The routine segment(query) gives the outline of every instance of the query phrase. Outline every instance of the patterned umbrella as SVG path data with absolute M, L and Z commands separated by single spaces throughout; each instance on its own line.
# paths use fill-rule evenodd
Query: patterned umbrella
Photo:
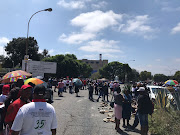
M 36 85 L 44 83 L 43 81 L 37 78 L 30 78 L 26 80 L 25 80 L 24 84 L 29 84 L 27 83 L 31 82 Z
M 82 81 L 80 79 L 76 78 L 72 80 L 74 81 L 73 82 L 75 86 L 82 86 Z
M 179 83 L 175 80 L 167 80 L 165 83 L 165 84 L 170 85 L 175 85 Z
M 13 71 L 8 73 L 3 76 L 1 80 L 3 84 L 4 83 L 15 82 L 20 78 L 23 78 L 24 79 L 33 75 L 29 73 L 22 70 L 15 70 L 17 71 Z

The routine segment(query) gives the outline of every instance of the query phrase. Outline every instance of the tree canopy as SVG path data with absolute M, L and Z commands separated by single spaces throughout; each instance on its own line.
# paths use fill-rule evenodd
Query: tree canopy
M 153 78 L 155 82 L 165 82 L 168 78 L 166 75 L 162 74 L 155 74 Z
M 78 76 L 86 78 L 89 77 L 92 71 L 92 68 L 88 65 L 76 59 L 78 58 L 73 54 L 67 54 L 65 55 L 59 55 L 53 56 L 43 59 L 43 61 L 53 62 L 57 62 L 57 70 L 56 77 L 58 78 L 70 76 L 68 77 L 80 77 Z
M 178 81 L 180 84 L 180 71 L 176 71 L 175 76 L 174 74 L 174 79 Z
M 141 81 L 145 81 L 149 79 L 153 79 L 152 78 L 151 72 L 146 71 L 142 71 L 140 74 L 140 79 Z
M 116 61 L 109 63 L 99 70 L 99 72 L 101 76 L 102 77 L 112 80 L 114 80 L 117 75 L 119 78 L 120 79 L 118 80 L 125 81 L 125 76 L 127 76 L 127 80 L 131 79 L 129 77 L 131 73 L 132 69 L 130 68 L 128 64 L 124 64 Z
M 7 54 L 7 57 L 4 58 L 3 67 L 10 68 L 14 65 L 12 64 L 16 65 L 20 63 L 21 64 L 23 59 L 26 54 L 26 39 L 28 39 L 24 37 L 20 37 L 18 38 L 13 38 L 12 41 L 11 41 L 5 46 L 5 50 Z M 39 48 L 37 41 L 33 38 L 35 37 L 29 37 L 28 40 L 28 51 L 29 59 L 36 60 L 38 61 L 44 58 L 45 57 L 49 57 L 48 52 L 48 50 L 44 49 L 45 50 L 41 53 L 43 54 L 39 53 L 38 54 Z

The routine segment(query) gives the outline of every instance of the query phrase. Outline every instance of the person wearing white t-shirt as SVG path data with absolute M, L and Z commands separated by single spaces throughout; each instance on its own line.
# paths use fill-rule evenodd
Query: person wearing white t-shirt
M 21 107 L 18 112 L 11 128 L 12 132 L 12 135 L 21 135 L 56 135 L 57 122 L 56 115 L 54 107 L 50 104 L 45 102 L 44 96 L 45 94 L 45 89 L 44 85 L 40 84 L 38 85 L 36 85 L 34 89 L 34 98 L 31 103 L 29 103 Z

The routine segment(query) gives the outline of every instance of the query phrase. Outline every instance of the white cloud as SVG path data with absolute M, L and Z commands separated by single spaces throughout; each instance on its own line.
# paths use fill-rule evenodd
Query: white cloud
M 59 40 L 65 42 L 69 44 L 79 44 L 85 41 L 92 39 L 94 39 L 96 35 L 92 33 L 73 33 L 68 36 L 67 36 L 63 33 L 59 38 Z
M 92 52 L 105 53 L 122 53 L 122 52 L 117 44 L 119 42 L 117 41 L 111 40 L 109 41 L 105 40 L 101 40 L 99 41 L 92 41 L 88 42 L 88 44 L 84 46 L 82 46 L 78 49 L 80 50 L 88 52 Z
M 180 63 L 178 62 L 180 62 L 180 58 L 176 58 L 175 61 L 176 62 Z
M 137 16 L 133 19 L 132 20 L 128 20 L 126 25 L 123 27 L 121 25 L 122 32 L 129 33 L 135 33 L 135 34 L 140 32 L 141 33 L 151 32 L 154 30 L 150 27 L 152 26 L 146 25 L 150 22 L 149 21 L 148 15 L 143 15 L 145 16 Z
M 145 15 L 141 16 L 136 16 L 131 19 L 131 16 L 130 19 L 126 19 L 128 20 L 124 23 L 119 25 L 119 27 L 118 31 L 128 34 L 134 34 L 142 36 L 146 39 L 152 39 L 156 37 L 153 33 L 156 31 L 156 30 L 152 28 L 149 24 L 150 22 L 150 17 L 149 19 L 148 15 Z M 128 15 L 127 17 L 129 17 Z
M 98 55 L 96 54 L 92 54 L 88 55 L 85 55 L 81 58 L 84 59 L 94 60 L 98 59 Z
M 0 40 L 0 46 L 2 46 L 7 45 L 7 44 L 10 40 L 9 39 L 5 37 L 1 37 Z
M 65 0 L 61 0 L 57 3 L 60 7 L 61 6 L 65 8 L 72 9 L 80 9 L 85 8 L 85 4 L 84 1 L 71 1 L 68 3 L 69 2 L 65 2 Z
M 8 44 L 6 43 L 9 43 L 10 40 L 9 39 L 5 37 L 1 37 L 0 40 L 0 55 L 5 55 L 6 56 L 7 55 L 4 49 L 4 46 Z
M 119 20 L 120 21 L 122 20 L 122 16 L 121 14 L 117 14 L 110 10 L 111 11 L 104 12 L 97 10 L 93 12 L 83 13 L 71 20 L 71 23 L 72 25 L 82 27 L 82 31 L 94 33 L 94 32 L 98 32 L 108 27 L 114 26 L 119 24 Z
M 159 62 L 161 61 L 161 59 L 157 59 L 154 61 Z
M 171 30 L 171 34 L 175 34 L 179 32 L 180 32 L 180 23 L 178 23 L 177 26 L 176 26 Z
M 162 11 L 171 12 L 180 11 L 180 7 L 173 8 L 171 7 L 162 7 L 161 11 L 162 9 Z
M 108 4 L 108 3 L 104 1 L 100 1 L 102 2 L 94 3 L 91 5 L 93 9 L 98 9 L 105 8 Z
M 56 51 L 53 49 L 51 49 L 48 51 L 50 55 L 54 55 L 52 54 Z
M 39 48 L 38 53 L 42 53 L 43 51 L 44 50 L 40 49 Z

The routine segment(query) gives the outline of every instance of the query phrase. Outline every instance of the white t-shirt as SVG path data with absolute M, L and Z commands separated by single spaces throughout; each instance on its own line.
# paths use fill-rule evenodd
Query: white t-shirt
M 6 101 L 7 96 L 2 94 L 0 96 L 0 102 L 3 102 L 4 104 L 5 99 Z
M 20 135 L 50 135 L 52 134 L 51 129 L 56 129 L 57 127 L 57 121 L 54 107 L 50 104 L 45 102 L 33 102 L 26 104 L 20 108 L 18 112 L 14 121 L 11 129 L 15 131 L 20 131 Z
M 109 84 L 110 88 L 113 88 L 113 83 L 111 83 Z

